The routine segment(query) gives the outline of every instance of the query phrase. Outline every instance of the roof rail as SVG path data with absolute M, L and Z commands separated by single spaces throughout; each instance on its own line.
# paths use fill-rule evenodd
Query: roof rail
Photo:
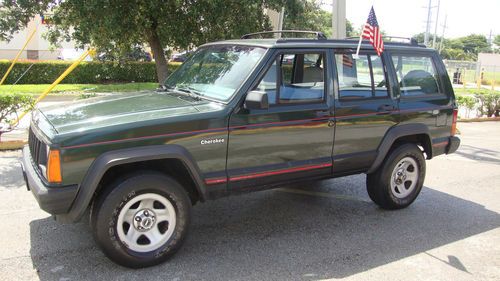
M 278 34 L 289 33 L 310 34 L 314 34 L 318 40 L 322 40 L 327 39 L 327 38 L 324 33 L 316 31 L 312 31 L 292 30 L 277 30 L 275 31 L 268 31 L 252 33 L 246 34 L 241 37 L 241 39 L 248 39 L 254 36 L 266 34 L 275 34 L 280 33 Z
M 405 37 L 391 36 L 383 36 L 383 39 L 399 39 L 406 40 L 409 42 L 406 44 L 409 44 L 413 46 L 422 46 L 424 45 L 419 45 L 417 40 L 414 38 Z M 348 37 L 344 39 L 359 39 L 359 37 Z M 400 43 L 405 43 L 403 42 L 397 42 Z
M 417 46 L 419 45 L 416 39 L 414 38 L 406 37 L 390 36 L 384 36 L 385 38 L 392 39 L 397 39 L 408 40 L 408 42 L 410 45 Z

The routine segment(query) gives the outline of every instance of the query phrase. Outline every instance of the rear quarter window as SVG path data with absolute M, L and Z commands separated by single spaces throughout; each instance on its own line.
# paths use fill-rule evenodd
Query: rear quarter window
M 439 77 L 437 73 L 435 64 L 431 56 L 423 55 L 392 54 L 392 61 L 397 75 L 401 96 L 402 98 L 421 97 L 440 95 L 444 95 L 439 82 Z

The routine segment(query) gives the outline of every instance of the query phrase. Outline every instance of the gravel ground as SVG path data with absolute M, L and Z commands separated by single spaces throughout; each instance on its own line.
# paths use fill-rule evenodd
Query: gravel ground
M 357 280 L 500 280 L 500 123 L 496 122 L 459 124 L 463 146 L 455 154 L 436 158 L 427 162 L 427 177 L 421 195 L 409 208 L 397 211 L 385 211 L 378 208 L 369 200 L 364 187 L 365 175 L 359 175 L 313 183 L 288 186 L 283 188 L 216 200 L 195 206 L 189 237 L 181 250 L 167 263 L 147 269 L 131 270 L 113 264 L 98 249 L 91 236 L 87 222 L 65 225 L 57 223 L 46 213 L 40 210 L 34 198 L 25 188 L 18 164 L 20 152 L 0 152 L 0 280 L 307 280 L 330 279 Z

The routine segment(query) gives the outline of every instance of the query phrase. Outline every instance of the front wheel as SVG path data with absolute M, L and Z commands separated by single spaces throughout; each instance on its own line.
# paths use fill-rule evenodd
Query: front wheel
M 94 238 L 106 255 L 115 262 L 126 267 L 139 268 L 158 264 L 166 260 L 179 249 L 186 235 L 190 216 L 190 200 L 181 185 L 171 178 L 159 173 L 145 173 L 129 177 L 108 188 L 95 202 L 92 212 L 92 223 Z
M 367 190 L 370 197 L 376 204 L 385 209 L 398 209 L 407 207 L 416 199 L 422 188 L 425 176 L 425 159 L 421 150 L 414 144 L 402 144 L 391 151 L 381 166 L 373 173 L 367 175 Z

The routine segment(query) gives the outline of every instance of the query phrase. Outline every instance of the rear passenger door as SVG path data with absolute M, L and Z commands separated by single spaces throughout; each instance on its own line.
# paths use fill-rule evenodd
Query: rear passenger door
M 444 65 L 438 61 L 441 60 L 435 52 L 423 51 L 391 51 L 390 55 L 397 78 L 398 90 L 400 94 L 400 99 L 399 103 L 401 115 L 401 123 L 419 123 L 427 125 L 432 138 L 432 145 L 434 150 L 440 150 L 441 154 L 448 143 L 448 138 L 450 134 L 452 120 L 453 108 L 451 93 L 446 94 L 445 87 L 445 79 L 448 79 Z
M 354 50 L 344 49 L 338 49 L 334 52 L 338 89 L 336 93 L 335 106 L 336 127 L 335 136 L 335 144 L 333 153 L 334 169 L 334 174 L 339 175 L 366 171 L 372 164 L 376 156 L 378 147 L 387 131 L 399 121 L 397 102 L 393 97 L 390 80 L 385 65 L 387 59 L 384 54 L 380 58 L 375 52 L 367 51 L 361 51 L 358 58 L 354 58 Z
M 279 182 L 285 182 L 304 177 L 319 177 L 332 176 L 332 151 L 334 134 L 333 99 L 333 83 L 330 65 L 331 55 L 324 49 L 302 51 L 290 50 L 276 51 L 273 58 L 250 90 L 262 91 L 267 93 L 270 105 L 268 109 L 247 109 L 242 106 L 231 115 L 228 149 L 227 172 L 230 191 L 245 189 L 249 189 Z

